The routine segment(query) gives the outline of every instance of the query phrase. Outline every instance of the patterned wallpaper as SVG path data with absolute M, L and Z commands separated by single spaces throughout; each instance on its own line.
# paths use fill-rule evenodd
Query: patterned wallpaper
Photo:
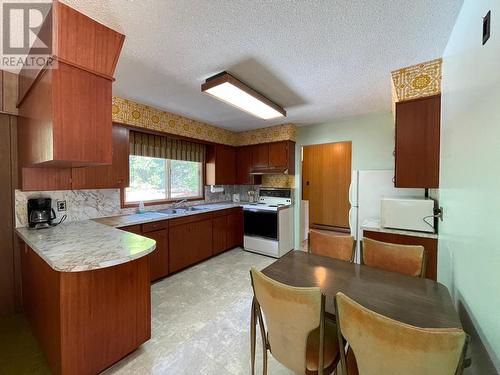
M 236 146 L 276 141 L 289 140 L 296 140 L 296 127 L 292 124 L 278 125 L 265 128 L 242 132 L 234 132 L 164 111 L 123 98 L 113 97 L 112 104 L 112 120 L 116 122 L 168 133 L 206 141 Z
M 441 77 L 442 59 L 440 58 L 404 68 L 392 72 L 393 102 L 401 101 L 415 98 L 428 96 L 437 94 L 441 92 Z
M 263 175 L 262 178 L 262 186 L 265 187 L 279 187 L 294 188 L 295 186 L 295 176 L 293 175 Z

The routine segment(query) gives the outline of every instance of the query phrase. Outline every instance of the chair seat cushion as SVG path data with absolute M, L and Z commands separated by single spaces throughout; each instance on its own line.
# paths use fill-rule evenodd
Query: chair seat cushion
M 331 373 L 338 363 L 340 357 L 337 333 L 337 328 L 334 322 L 327 320 L 325 322 L 324 355 L 324 371 L 326 374 Z M 320 330 L 319 327 L 309 334 L 307 343 L 306 356 L 306 374 L 314 374 L 318 372 L 319 352 L 319 334 Z

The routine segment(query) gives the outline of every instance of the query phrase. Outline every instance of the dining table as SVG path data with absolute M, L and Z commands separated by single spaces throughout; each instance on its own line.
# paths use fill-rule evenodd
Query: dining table
M 340 291 L 365 307 L 389 318 L 414 326 L 422 328 L 462 328 L 459 317 L 450 294 L 445 285 L 430 279 L 415 277 L 314 254 L 294 249 L 262 270 L 264 274 L 275 280 L 288 285 L 299 287 L 318 287 L 326 297 L 325 310 L 327 314 L 335 315 L 334 297 Z

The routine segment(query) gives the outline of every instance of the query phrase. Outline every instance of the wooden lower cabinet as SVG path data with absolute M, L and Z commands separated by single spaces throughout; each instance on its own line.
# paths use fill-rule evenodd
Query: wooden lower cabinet
M 412 236 L 371 231 L 363 230 L 363 236 L 372 239 L 379 241 L 407 245 L 421 245 L 425 248 L 427 260 L 426 269 L 426 278 L 437 280 L 437 250 L 438 243 L 437 239 L 432 238 Z
M 213 254 L 219 254 L 227 249 L 228 239 L 228 234 L 227 236 L 228 228 L 228 218 L 227 214 L 222 216 L 216 217 L 213 218 L 213 227 L 212 225 L 213 235 L 212 241 L 213 247 Z
M 149 256 L 150 261 L 151 277 L 151 281 L 153 281 L 167 276 L 169 271 L 168 246 L 169 248 L 168 233 L 168 228 L 160 230 L 144 233 L 142 235 L 156 241 L 156 248 Z
M 189 216 L 170 220 L 169 229 L 169 272 L 174 272 L 187 267 L 191 265 L 212 256 L 212 218 L 210 213 Z
M 227 224 L 228 228 L 227 233 L 228 233 L 227 242 L 227 249 L 233 248 L 239 246 L 243 246 L 243 210 L 240 208 L 234 208 L 236 209 L 231 209 L 227 218 Z
M 149 261 L 147 257 L 142 257 L 123 264 L 95 270 L 78 272 L 59 272 L 54 270 L 30 248 L 23 243 L 21 247 L 22 281 L 24 311 L 45 354 L 52 374 L 97 374 L 132 352 L 151 337 L 151 299 L 149 273 Z

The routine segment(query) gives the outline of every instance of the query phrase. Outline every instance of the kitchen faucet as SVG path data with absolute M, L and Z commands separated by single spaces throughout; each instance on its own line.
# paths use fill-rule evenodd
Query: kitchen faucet
M 174 207 L 178 207 L 189 200 L 185 199 L 181 199 L 183 200 L 180 200 L 176 202 L 175 202 L 171 205 Z

